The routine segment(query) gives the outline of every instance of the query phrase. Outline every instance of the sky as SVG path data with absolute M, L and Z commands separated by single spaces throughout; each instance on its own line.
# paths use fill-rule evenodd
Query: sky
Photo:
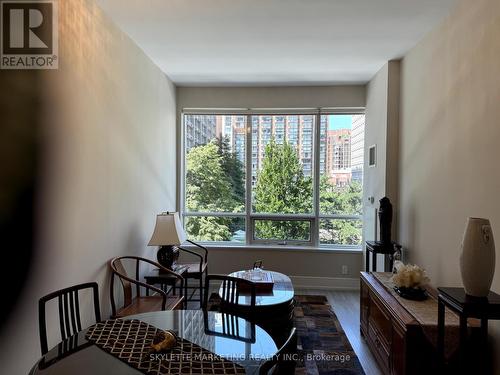
M 347 129 L 351 129 L 352 127 L 352 115 L 329 115 L 329 130 Z

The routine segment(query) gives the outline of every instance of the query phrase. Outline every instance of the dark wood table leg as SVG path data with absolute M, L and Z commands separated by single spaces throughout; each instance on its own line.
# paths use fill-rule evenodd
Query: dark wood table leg
M 485 373 L 483 374 L 491 373 L 491 367 L 489 362 L 490 358 L 489 359 L 488 336 L 488 319 L 482 317 L 481 321 L 481 325 L 480 329 L 481 335 L 481 344 L 480 342 L 481 347 L 479 352 L 481 357 L 479 360 L 480 366 L 480 373 Z
M 377 254 L 374 252 L 372 252 L 372 272 L 376 272 L 377 270 Z
M 366 247 L 365 252 L 365 271 L 368 272 L 369 272 L 369 253 L 370 253 L 368 249 Z
M 463 369 L 466 364 L 465 358 L 466 358 L 467 353 L 466 349 L 467 335 L 467 318 L 464 314 L 460 314 L 460 326 L 459 347 L 459 362 L 460 368 L 462 368 Z
M 444 352 L 445 332 L 445 305 L 439 297 L 438 300 L 438 340 L 437 344 L 438 354 L 439 368 L 444 368 L 445 358 Z

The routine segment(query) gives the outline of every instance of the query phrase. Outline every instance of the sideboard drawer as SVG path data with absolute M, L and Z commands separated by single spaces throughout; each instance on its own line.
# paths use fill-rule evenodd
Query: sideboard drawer
M 378 298 L 374 295 L 371 295 L 370 301 L 369 314 L 369 323 L 376 327 L 379 335 L 379 339 L 382 340 L 386 347 L 390 347 L 391 343 L 392 335 L 392 323 L 389 315 L 386 311 L 382 304 L 378 302 Z
M 371 348 L 373 348 L 373 351 L 378 360 L 379 364 L 383 367 L 383 372 L 387 373 L 390 367 L 390 357 L 389 350 L 380 334 L 377 329 L 370 321 L 368 328 L 368 339 L 371 343 Z
M 360 320 L 362 332 L 367 335 L 368 335 L 368 327 L 369 305 L 369 289 L 367 285 L 361 281 L 360 290 Z

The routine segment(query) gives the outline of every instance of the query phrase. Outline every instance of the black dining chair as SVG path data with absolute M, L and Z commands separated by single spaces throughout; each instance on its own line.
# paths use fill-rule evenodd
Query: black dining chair
M 39 328 L 41 352 L 44 356 L 48 351 L 47 331 L 46 320 L 46 303 L 51 300 L 57 298 L 58 302 L 59 322 L 61 341 L 63 341 L 82 330 L 80 310 L 80 303 L 79 292 L 91 288 L 93 295 L 94 313 L 96 322 L 101 322 L 101 317 L 99 299 L 98 285 L 95 281 L 76 285 L 50 293 L 39 300 Z
M 221 330 L 219 331 L 215 330 L 210 327 L 210 323 L 208 317 L 208 313 L 205 309 L 203 312 L 204 316 L 204 331 L 206 335 L 226 338 L 235 340 L 251 344 L 256 342 L 256 331 L 255 324 L 250 322 L 245 321 L 245 323 L 250 325 L 241 330 L 239 323 L 242 319 L 238 316 L 226 313 L 221 313 Z
M 231 312 L 251 314 L 254 312 L 256 304 L 256 284 L 250 281 L 240 278 L 224 275 L 207 275 L 205 281 L 205 295 L 203 299 L 203 309 L 208 310 L 209 293 L 214 282 L 220 285 L 219 292 L 220 297 L 217 308 L 220 312 Z M 250 304 L 240 304 L 240 296 L 250 297 Z
M 290 355 L 296 353 L 297 349 L 297 338 L 296 329 L 297 328 L 293 327 L 287 340 L 274 356 L 269 360 L 265 362 L 260 366 L 259 371 L 259 375 L 269 375 L 286 374 L 293 373 L 294 361 L 286 357 L 286 355 Z
M 176 262 L 177 266 L 184 266 L 188 268 L 185 274 L 186 283 L 191 279 L 199 281 L 197 286 L 191 286 L 187 284 L 186 288 L 193 291 L 189 297 L 186 294 L 186 299 L 193 302 L 199 300 L 194 298 L 193 297 L 194 293 L 199 289 L 199 297 L 200 307 L 203 307 L 203 277 L 208 275 L 208 250 L 206 247 L 196 243 L 190 240 L 185 241 L 195 246 L 202 251 L 202 254 L 185 248 L 181 246 L 177 247 L 179 250 L 191 255 L 191 256 L 196 258 L 197 262 L 185 263 L 179 260 Z

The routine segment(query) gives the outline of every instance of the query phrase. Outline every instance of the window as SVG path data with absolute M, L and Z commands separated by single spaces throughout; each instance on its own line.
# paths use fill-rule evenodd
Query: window
M 184 201 L 183 212 L 185 228 L 191 238 L 201 241 L 226 241 L 245 242 L 246 217 L 245 213 L 246 201 L 246 116 L 194 115 L 184 115 L 185 153 L 184 164 L 185 168 Z
M 184 223 L 190 238 L 200 241 L 291 245 L 360 248 L 362 236 L 362 184 L 364 157 L 364 114 L 320 113 L 261 114 L 248 111 L 243 114 L 183 114 L 184 154 L 184 165 L 183 197 L 181 204 Z

